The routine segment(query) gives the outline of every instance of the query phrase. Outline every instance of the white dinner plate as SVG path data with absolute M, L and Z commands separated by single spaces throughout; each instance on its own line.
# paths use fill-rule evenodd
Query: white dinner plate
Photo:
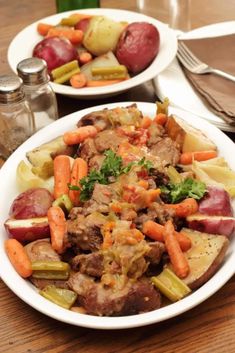
M 204 301 L 218 290 L 231 278 L 234 273 L 235 255 L 235 237 L 231 241 L 230 246 L 224 262 L 216 274 L 206 283 L 187 297 L 180 301 L 150 312 L 137 315 L 118 317 L 100 317 L 76 313 L 62 308 L 56 305 L 39 295 L 36 288 L 31 285 L 29 281 L 25 280 L 18 275 L 12 266 L 4 250 L 4 241 L 7 237 L 4 227 L 4 222 L 8 217 L 8 212 L 12 202 L 18 193 L 16 186 L 16 176 L 15 174 L 18 163 L 25 158 L 26 152 L 60 135 L 64 132 L 75 127 L 75 125 L 80 118 L 91 111 L 107 108 L 111 108 L 119 106 L 127 106 L 134 102 L 124 102 L 98 106 L 73 113 L 65 117 L 58 120 L 39 131 L 18 148 L 8 159 L 0 171 L 1 194 L 0 203 L 0 274 L 2 279 L 11 290 L 19 297 L 28 304 L 37 310 L 51 317 L 60 321 L 79 326 L 100 329 L 120 329 L 137 327 L 159 322 L 176 316 L 194 307 Z M 194 126 L 204 131 L 208 136 L 212 140 L 217 144 L 219 150 L 219 154 L 225 158 L 233 170 L 235 170 L 235 144 L 220 130 L 206 121 L 191 114 L 176 108 L 170 108 L 170 112 L 181 117 Z M 152 103 L 137 103 L 139 109 L 147 116 L 154 117 L 156 112 L 156 106 Z
M 225 131 L 235 132 L 235 127 L 230 125 L 223 121 L 223 119 L 216 115 L 208 109 L 199 96 L 195 91 L 185 76 L 176 58 L 175 58 L 169 66 L 153 80 L 156 88 L 156 92 L 160 99 L 167 97 L 169 98 L 172 105 L 180 107 L 201 117 L 209 121 L 221 129 Z M 235 21 L 231 21 L 214 24 L 199 28 L 183 34 L 178 37 L 181 39 L 193 39 L 211 37 L 220 36 L 235 33 Z
M 125 21 L 129 23 L 136 22 L 147 22 L 153 24 L 159 30 L 160 38 L 160 46 L 159 53 L 150 65 L 142 72 L 132 78 L 116 84 L 100 87 L 90 88 L 83 88 L 77 89 L 67 85 L 51 83 L 53 90 L 57 93 L 75 98 L 87 99 L 94 98 L 98 98 L 110 96 L 117 94 L 139 85 L 153 78 L 166 68 L 172 61 L 176 55 L 177 47 L 177 40 L 175 32 L 167 27 L 168 26 L 155 19 L 140 13 L 122 10 L 101 8 L 99 9 L 91 9 L 71 11 L 57 14 L 40 20 L 30 25 L 17 34 L 10 44 L 8 51 L 8 62 L 13 71 L 16 71 L 17 64 L 24 59 L 32 56 L 33 49 L 36 44 L 43 39 L 37 32 L 36 28 L 39 22 L 47 23 L 55 25 L 60 22 L 61 19 L 68 16 L 73 13 L 86 13 L 94 15 L 103 15 L 117 21 Z

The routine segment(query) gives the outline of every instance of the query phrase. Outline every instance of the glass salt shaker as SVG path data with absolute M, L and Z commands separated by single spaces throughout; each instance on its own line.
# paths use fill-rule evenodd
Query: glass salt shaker
M 2 75 L 0 78 L 0 155 L 3 159 L 7 159 L 14 151 L 20 145 L 32 135 L 35 131 L 34 116 L 25 98 L 25 95 L 23 89 L 23 84 L 21 79 L 15 75 Z
M 26 98 L 30 105 L 35 117 L 35 121 L 36 131 L 58 119 L 58 112 L 56 96 L 49 83 L 49 76 L 47 70 L 47 66 L 45 61 L 41 59 L 37 58 L 29 58 L 21 61 L 17 66 L 17 71 L 19 76 L 23 81 Z

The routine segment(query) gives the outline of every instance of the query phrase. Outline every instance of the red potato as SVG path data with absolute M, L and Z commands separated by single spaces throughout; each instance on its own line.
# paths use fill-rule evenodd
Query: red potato
M 33 57 L 37 57 L 45 60 L 47 64 L 48 70 L 50 71 L 69 62 L 77 59 L 77 52 L 74 46 L 70 42 L 70 41 L 65 38 L 53 37 L 48 37 L 39 42 L 33 49 Z
M 39 218 L 23 219 L 17 220 L 19 219 L 8 219 L 4 224 L 7 233 L 10 238 L 13 238 L 18 240 L 19 242 L 24 243 L 30 242 L 35 240 L 40 239 L 46 238 L 50 236 L 50 231 L 47 217 L 41 217 Z
M 223 235 L 228 237 L 232 235 L 234 233 L 235 227 L 235 218 L 231 217 L 217 216 L 211 216 L 200 214 L 193 214 L 195 215 L 188 216 L 186 219 L 188 223 L 188 227 L 191 229 L 206 233 L 213 234 L 218 234 Z
M 32 188 L 20 194 L 16 198 L 13 202 L 9 212 L 10 218 L 21 219 L 26 219 L 38 217 L 43 217 L 47 215 L 47 211 L 51 206 L 54 199 L 51 193 L 47 189 L 43 188 Z
M 73 27 L 77 30 L 83 30 L 81 31 L 85 32 L 89 24 L 90 20 L 89 18 L 85 18 L 81 20 Z
M 227 191 L 221 188 L 216 187 L 212 186 L 208 186 L 207 188 L 208 192 L 199 203 L 199 212 L 204 214 L 218 216 L 223 216 L 232 217 L 233 215 L 233 211 L 231 203 L 230 197 Z
M 150 23 L 142 22 L 134 22 L 127 26 L 122 33 L 119 40 L 116 51 L 116 56 L 120 64 L 125 65 L 129 71 L 134 73 L 138 73 L 144 70 L 153 60 L 159 52 L 160 41 L 160 37 L 158 29 Z

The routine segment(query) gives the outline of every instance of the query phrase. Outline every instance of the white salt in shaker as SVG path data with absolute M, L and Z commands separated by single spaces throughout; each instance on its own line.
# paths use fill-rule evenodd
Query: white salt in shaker
M 26 98 L 30 105 L 35 117 L 36 130 L 38 130 L 54 121 L 58 118 L 58 113 L 57 102 L 55 94 L 50 85 L 46 62 L 44 60 L 37 58 L 29 58 L 20 62 L 17 66 L 17 71 L 19 76 L 23 81 Z
M 3 159 L 7 159 L 15 149 L 19 146 L 35 132 L 34 117 L 32 112 L 27 101 L 26 102 L 25 95 L 23 89 L 23 84 L 21 79 L 15 75 L 2 75 L 0 78 L 0 155 Z

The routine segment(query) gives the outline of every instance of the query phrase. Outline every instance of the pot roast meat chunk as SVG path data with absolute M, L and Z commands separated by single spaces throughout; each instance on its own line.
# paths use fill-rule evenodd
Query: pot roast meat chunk
M 150 149 L 150 151 L 153 155 L 158 156 L 161 160 L 163 165 L 165 166 L 170 165 L 174 166 L 179 162 L 180 156 L 180 152 L 178 146 L 172 139 L 168 137 L 163 137 L 165 138 L 160 139 L 157 143 L 152 145 Z
M 103 273 L 103 256 L 101 253 L 97 252 L 92 252 L 94 253 L 86 254 L 81 254 L 76 256 L 72 259 L 71 264 L 73 270 L 78 271 L 83 274 L 86 274 L 93 277 L 101 277 Z
M 90 277 L 80 273 L 75 273 L 70 276 L 68 283 L 69 287 L 77 293 L 79 302 L 83 306 L 87 313 L 100 316 L 115 316 L 136 314 L 150 311 L 159 308 L 161 304 L 161 295 L 145 277 L 135 282 L 128 281 L 121 290 L 116 291 L 103 286 L 100 282 L 96 282 Z
M 165 128 L 158 124 L 151 124 L 148 130 L 149 137 L 147 142 L 147 146 L 150 147 L 155 144 L 159 142 L 162 138 L 165 132 Z
M 95 145 L 94 140 L 93 138 L 86 138 L 84 142 L 80 144 L 79 151 L 79 156 L 88 162 L 93 157 L 98 154 L 98 152 Z
M 49 239 L 42 239 L 31 242 L 25 246 L 25 249 L 27 253 L 30 260 L 33 261 L 60 261 L 60 257 L 58 254 L 52 247 Z
M 99 249 L 101 244 L 103 240 L 100 230 L 101 226 L 106 222 L 105 218 L 97 212 L 93 212 L 86 217 L 82 214 L 78 214 L 76 219 L 69 219 L 67 222 L 68 239 L 71 244 L 83 250 L 89 250 L 93 251 Z
M 165 246 L 163 243 L 156 241 L 154 242 L 149 242 L 148 245 L 150 246 L 150 250 L 146 255 L 146 260 L 150 262 L 151 265 L 158 265 L 160 262 L 162 258 L 162 256 L 165 251 Z
M 169 220 L 171 220 L 174 224 L 175 220 L 175 217 L 174 219 L 175 212 L 173 209 L 164 207 L 161 203 L 153 202 L 148 208 L 146 213 L 139 213 L 139 214 L 135 221 L 138 228 L 142 230 L 142 226 L 146 221 L 151 220 L 163 225 Z
M 109 110 L 106 107 L 106 109 L 89 113 L 81 118 L 77 124 L 77 127 L 92 125 L 96 127 L 99 131 L 101 131 L 105 129 L 111 125 L 108 119 Z
M 96 202 L 100 204 L 103 204 L 108 205 L 111 203 L 113 196 L 114 191 L 111 186 L 107 185 L 103 185 L 98 183 L 96 183 L 94 187 L 94 188 L 91 199 Z
M 38 288 L 41 290 L 45 288 L 45 287 L 49 285 L 53 285 L 59 288 L 69 289 L 68 285 L 66 280 L 59 280 L 43 279 L 39 279 L 31 277 L 30 276 L 30 281 Z
M 104 152 L 106 150 L 111 149 L 115 151 L 117 151 L 118 147 L 122 142 L 127 141 L 128 141 L 128 138 L 124 136 L 119 136 L 116 131 L 112 129 L 108 130 L 104 130 L 100 132 L 95 136 L 94 140 L 96 148 L 100 153 Z

